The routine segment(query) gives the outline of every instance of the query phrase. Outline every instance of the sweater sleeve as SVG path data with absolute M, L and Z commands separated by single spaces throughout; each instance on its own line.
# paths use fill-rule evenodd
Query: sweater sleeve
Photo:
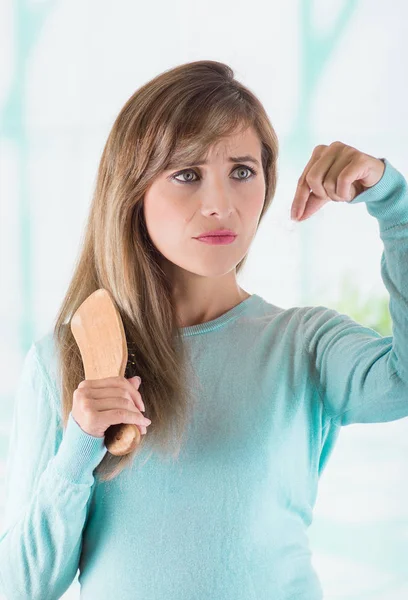
M 368 213 L 377 219 L 383 246 L 381 261 L 381 277 L 390 295 L 389 309 L 392 321 L 393 336 L 382 336 L 371 328 L 360 325 L 346 315 L 322 306 L 307 307 L 302 316 L 303 346 L 309 356 L 312 379 L 319 393 L 327 417 L 337 425 L 348 425 L 354 423 L 368 423 L 392 421 L 408 416 L 408 199 L 407 180 L 383 157 L 385 168 L 382 178 L 375 185 L 356 196 L 348 205 L 365 202 Z
M 6 499 L 3 531 L 0 537 L 0 590 L 8 600 L 50 600 L 60 598 L 73 581 L 78 569 L 82 543 L 82 533 L 89 507 L 94 480 L 93 471 L 100 462 L 107 451 L 102 438 L 93 437 L 82 430 L 70 414 L 64 435 L 51 386 L 47 384 L 47 373 L 41 361 L 34 342 L 24 359 L 22 371 L 16 391 L 6 467 Z

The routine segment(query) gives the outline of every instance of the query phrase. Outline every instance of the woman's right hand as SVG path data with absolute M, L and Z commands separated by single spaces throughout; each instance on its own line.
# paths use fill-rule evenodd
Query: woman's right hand
M 118 376 L 100 379 L 81 381 L 73 394 L 73 406 L 71 412 L 74 419 L 83 431 L 94 437 L 104 437 L 106 430 L 112 425 L 124 423 L 136 424 L 142 434 L 146 433 L 146 427 L 152 422 L 140 412 L 145 409 L 141 397 L 137 389 L 140 384 L 136 378 L 133 383 L 124 377 Z

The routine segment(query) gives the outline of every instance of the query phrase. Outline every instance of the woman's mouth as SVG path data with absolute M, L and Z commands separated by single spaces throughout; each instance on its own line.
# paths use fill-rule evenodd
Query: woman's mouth
M 197 240 L 208 244 L 217 245 L 224 245 L 232 243 L 236 238 L 238 236 L 230 235 L 220 235 L 216 236 L 203 236 L 199 238 L 196 238 Z

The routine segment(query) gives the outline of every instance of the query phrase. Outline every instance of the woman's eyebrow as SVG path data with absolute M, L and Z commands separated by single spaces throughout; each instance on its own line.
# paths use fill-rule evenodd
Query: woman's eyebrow
M 260 166 L 259 161 L 252 156 L 250 155 L 245 155 L 243 156 L 234 157 L 230 157 L 229 156 L 228 161 L 233 163 L 246 161 L 247 162 L 252 162 L 258 166 L 259 167 Z M 200 161 L 195 163 L 186 165 L 186 167 L 199 166 L 199 165 L 208 164 L 208 161 L 204 160 L 200 160 Z

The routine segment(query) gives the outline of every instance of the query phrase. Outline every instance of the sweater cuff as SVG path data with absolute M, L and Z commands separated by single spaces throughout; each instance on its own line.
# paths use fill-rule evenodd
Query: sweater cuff
M 369 213 L 379 220 L 380 231 L 384 231 L 392 226 L 408 223 L 408 218 L 407 181 L 401 173 L 391 165 L 391 163 L 385 158 L 381 158 L 385 165 L 385 170 L 380 180 L 373 187 L 366 189 L 347 204 L 356 204 L 360 202 L 365 202 Z
M 60 473 L 65 478 L 74 483 L 87 483 L 92 486 L 94 479 L 93 472 L 103 458 L 107 450 L 104 444 L 105 438 L 93 436 L 83 431 L 70 412 L 69 416 L 67 426 L 57 453 L 52 460 L 54 469 Z

